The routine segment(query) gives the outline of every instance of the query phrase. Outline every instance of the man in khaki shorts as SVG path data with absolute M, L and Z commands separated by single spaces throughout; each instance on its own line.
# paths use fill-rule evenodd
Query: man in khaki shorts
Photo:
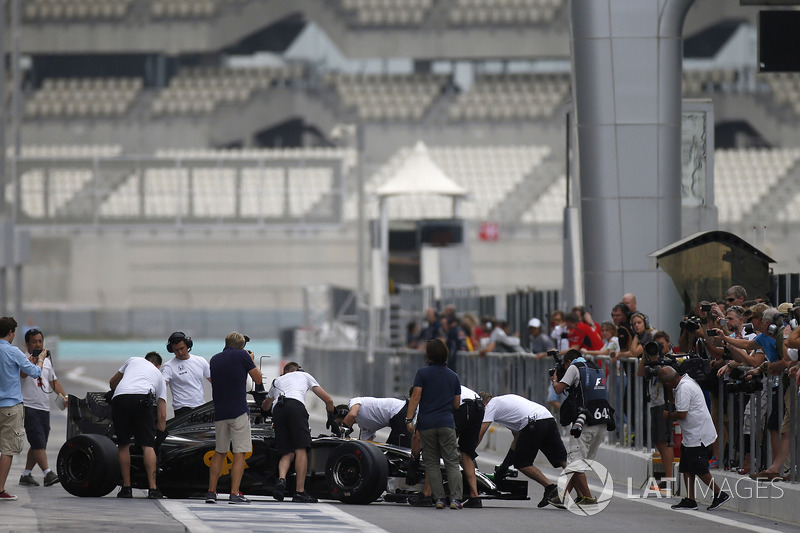
M 223 461 L 229 450 L 233 452 L 233 459 L 231 473 L 230 504 L 249 504 L 250 500 L 240 492 L 240 485 L 245 465 L 244 455 L 252 450 L 249 411 L 246 394 L 246 380 L 248 373 L 256 384 L 262 383 L 262 375 L 259 369 L 255 366 L 253 358 L 244 348 L 246 341 L 245 336 L 237 332 L 231 332 L 226 337 L 224 350 L 211 358 L 210 364 L 212 391 L 215 413 L 215 423 L 216 439 L 215 452 L 211 459 L 209 487 L 205 503 L 217 503 L 217 482 L 221 472 Z
M 20 376 L 30 376 L 36 378 L 40 376 L 45 359 L 44 354 L 39 354 L 35 365 L 19 349 L 11 344 L 14 340 L 17 323 L 13 317 L 1 317 L 0 322 L 0 502 L 15 501 L 18 497 L 5 491 L 5 484 L 12 462 L 14 455 L 21 453 L 25 436 L 23 400 L 20 383 Z

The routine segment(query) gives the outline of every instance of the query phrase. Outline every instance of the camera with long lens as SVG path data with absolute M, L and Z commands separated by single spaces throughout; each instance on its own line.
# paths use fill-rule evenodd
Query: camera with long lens
M 578 415 L 575 421 L 574 421 L 570 430 L 570 435 L 576 438 L 580 438 L 583 428 L 586 423 L 587 416 L 590 412 L 584 407 L 580 405 L 577 409 Z
M 549 369 L 548 372 L 551 380 L 554 374 L 558 378 L 556 379 L 561 380 L 566 372 L 566 367 L 564 366 L 560 351 L 556 349 L 552 349 L 547 351 L 547 355 L 552 357 L 556 363 L 554 367 Z
M 751 376 L 751 379 L 745 379 L 745 372 L 741 369 L 737 367 L 730 370 L 729 374 L 730 380 L 725 383 L 725 394 L 751 394 L 760 392 L 763 387 L 763 375 L 757 375 Z
M 644 366 L 645 378 L 652 378 L 657 377 L 661 366 L 665 365 L 670 366 L 671 361 L 667 358 L 663 358 L 659 357 L 661 345 L 654 341 L 648 341 L 643 348 L 645 355 Z
M 688 332 L 694 332 L 698 330 L 702 327 L 702 322 L 698 316 L 690 315 L 683 320 L 679 323 L 681 330 L 684 330 Z

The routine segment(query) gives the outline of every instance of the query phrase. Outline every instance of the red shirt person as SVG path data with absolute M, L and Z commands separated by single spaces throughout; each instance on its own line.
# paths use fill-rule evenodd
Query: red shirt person
M 585 348 L 588 350 L 601 350 L 604 344 L 601 337 L 594 328 L 581 321 L 577 314 L 573 313 L 568 313 L 565 318 L 565 322 L 567 327 L 568 341 L 571 349 L 576 349 Z

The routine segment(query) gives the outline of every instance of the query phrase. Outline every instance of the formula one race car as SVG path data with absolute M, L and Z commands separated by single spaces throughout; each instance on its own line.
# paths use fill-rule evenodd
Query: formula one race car
M 406 483 L 412 461 L 411 451 L 407 448 L 330 436 L 321 435 L 313 438 L 308 458 L 308 472 L 305 486 L 308 493 L 320 499 L 329 499 L 356 504 L 367 504 L 377 500 L 385 493 L 385 501 L 405 502 L 409 495 L 418 494 L 422 487 L 421 481 L 412 479 L 413 485 Z M 61 484 L 72 495 L 84 497 L 100 497 L 108 494 L 122 483 L 111 417 L 111 408 L 104 393 L 90 392 L 82 399 L 69 395 L 67 440 L 58 453 L 57 470 Z M 157 449 L 158 460 L 157 479 L 160 490 L 167 498 L 182 498 L 204 496 L 208 488 L 209 464 L 215 447 L 214 407 L 211 401 L 188 413 L 167 421 L 167 436 Z M 275 448 L 275 437 L 270 418 L 260 410 L 260 401 L 249 401 L 252 439 L 252 452 L 245 455 L 246 465 L 241 484 L 241 492 L 251 495 L 272 495 L 277 477 L 278 458 Z M 482 497 L 505 499 L 527 499 L 527 481 L 505 480 L 497 485 L 482 473 L 476 472 Z M 131 445 L 131 481 L 134 488 L 148 488 L 141 450 L 137 445 Z M 233 456 L 229 451 L 217 489 L 222 493 L 230 489 L 230 469 Z M 287 495 L 294 494 L 295 476 L 292 471 L 287 478 Z

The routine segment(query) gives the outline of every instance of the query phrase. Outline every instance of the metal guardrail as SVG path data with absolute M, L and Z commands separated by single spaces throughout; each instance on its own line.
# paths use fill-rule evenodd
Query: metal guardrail
M 366 350 L 352 349 L 332 349 L 320 346 L 305 346 L 303 366 L 314 375 L 328 392 L 343 397 L 367 396 L 384 397 L 407 396 L 417 370 L 427 363 L 421 351 L 384 349 L 376 350 L 374 363 L 367 363 Z M 494 395 L 517 394 L 547 406 L 547 396 L 551 387 L 548 370 L 555 365 L 551 358 L 538 359 L 532 354 L 491 353 L 481 356 L 477 353 L 458 352 L 458 373 L 463 384 L 477 391 L 484 390 Z M 607 386 L 609 401 L 616 412 L 617 430 L 607 433 L 607 443 L 648 451 L 653 449 L 652 437 L 645 413 L 649 411 L 645 398 L 645 380 L 636 376 L 638 359 L 619 360 L 619 365 L 610 364 L 608 356 L 598 356 L 593 359 L 607 371 Z M 749 450 L 745 449 L 743 432 L 745 404 L 751 402 L 749 428 L 764 427 L 759 421 L 768 419 L 772 404 L 770 395 L 779 393 L 778 410 L 783 413 L 784 386 L 782 382 L 768 393 L 765 412 L 761 413 L 761 403 L 753 399 L 761 394 L 726 394 L 723 379 L 719 381 L 718 397 L 727 399 L 727 432 L 718 430 L 720 455 L 724 456 L 726 448 L 729 464 L 744 465 L 745 453 L 750 453 L 752 469 L 771 464 L 772 453 L 768 444 L 763 452 L 758 438 L 751 438 Z M 798 428 L 798 395 L 790 407 L 791 465 L 796 465 L 800 452 L 800 432 Z M 720 408 L 717 421 L 718 428 L 725 427 L 725 412 Z M 798 482 L 796 468 L 791 468 L 791 482 Z M 789 386 L 797 391 L 797 384 L 793 379 Z

